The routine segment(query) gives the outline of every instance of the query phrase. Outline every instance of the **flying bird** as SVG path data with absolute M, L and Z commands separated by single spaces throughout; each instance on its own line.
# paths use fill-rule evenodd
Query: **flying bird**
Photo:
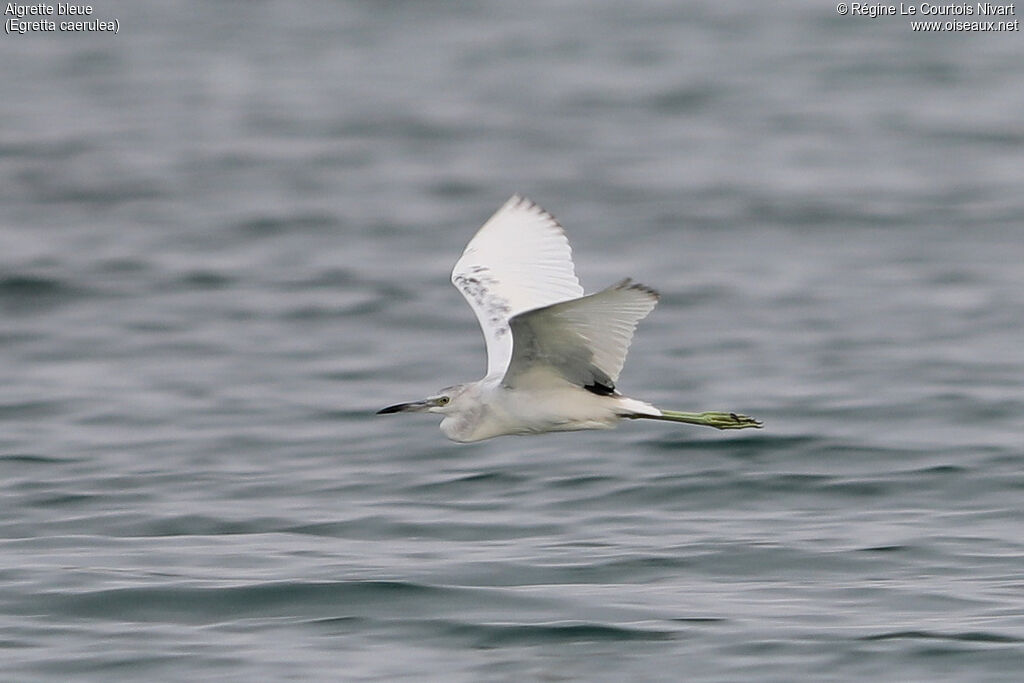
M 652 419 L 730 429 L 761 428 L 762 422 L 731 412 L 682 412 L 665 410 L 618 393 L 616 387 L 637 323 L 649 314 L 659 300 L 657 291 L 628 279 L 586 296 L 576 276 L 567 236 L 553 216 L 528 199 L 515 194 L 478 230 L 455 265 L 450 279 L 468 301 L 482 328 L 488 356 L 486 376 L 478 381 L 450 386 L 423 400 L 390 405 L 377 413 L 426 412 L 442 415 L 440 430 L 455 442 L 473 442 L 504 435 L 612 428 L 622 419 Z

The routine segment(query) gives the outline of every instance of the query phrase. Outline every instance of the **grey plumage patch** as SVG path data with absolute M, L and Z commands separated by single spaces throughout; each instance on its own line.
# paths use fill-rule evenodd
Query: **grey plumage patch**
M 473 305 L 478 310 L 484 314 L 495 336 L 500 337 L 509 332 L 506 322 L 511 309 L 507 301 L 501 297 L 493 294 L 490 288 L 500 283 L 490 273 L 490 268 L 478 265 L 471 268 L 471 275 L 458 275 L 453 278 L 453 282 L 456 286 Z

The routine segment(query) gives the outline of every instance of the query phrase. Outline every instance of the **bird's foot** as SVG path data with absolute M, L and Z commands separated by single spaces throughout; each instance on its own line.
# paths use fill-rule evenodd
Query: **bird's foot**
M 724 430 L 729 429 L 762 428 L 764 423 L 745 415 L 729 412 L 722 412 L 713 411 L 700 413 L 700 417 L 705 425 Z

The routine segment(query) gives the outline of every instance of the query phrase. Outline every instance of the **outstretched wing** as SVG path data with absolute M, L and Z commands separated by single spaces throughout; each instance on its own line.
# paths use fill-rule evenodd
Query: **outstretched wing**
M 488 357 L 487 375 L 505 373 L 512 353 L 512 335 L 509 325 L 510 318 L 525 311 L 580 297 L 584 294 L 575 273 L 569 244 L 563 230 L 554 217 L 526 198 L 515 195 L 481 227 L 469 243 L 452 271 L 452 282 L 462 293 L 477 316 L 485 338 Z
M 514 341 L 512 357 L 502 383 L 510 387 L 538 385 L 550 380 L 551 374 L 600 394 L 611 394 L 624 363 L 636 326 L 656 305 L 659 296 L 654 290 L 627 279 L 595 294 L 515 315 L 510 321 Z

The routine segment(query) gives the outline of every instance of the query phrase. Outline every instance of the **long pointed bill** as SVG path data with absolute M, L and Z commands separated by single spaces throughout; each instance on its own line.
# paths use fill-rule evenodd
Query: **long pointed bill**
M 425 400 L 395 404 L 379 410 L 376 414 L 389 414 L 403 412 L 420 412 L 425 411 L 435 404 L 430 400 Z

